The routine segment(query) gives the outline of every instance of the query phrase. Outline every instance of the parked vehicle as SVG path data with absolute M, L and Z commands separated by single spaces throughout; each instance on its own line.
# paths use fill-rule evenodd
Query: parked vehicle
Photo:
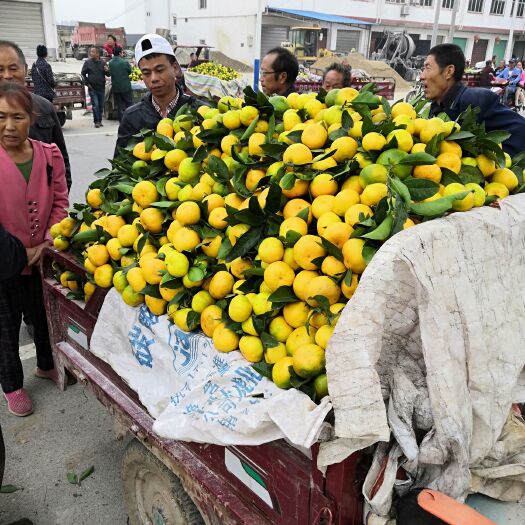
M 71 45 L 74 56 L 78 61 L 88 57 L 89 52 L 89 48 L 95 46 L 102 47 L 111 33 L 117 39 L 117 43 L 124 48 L 126 47 L 126 36 L 125 29 L 121 27 L 112 28 L 108 27 L 103 23 L 78 22 L 73 31 L 71 39 Z

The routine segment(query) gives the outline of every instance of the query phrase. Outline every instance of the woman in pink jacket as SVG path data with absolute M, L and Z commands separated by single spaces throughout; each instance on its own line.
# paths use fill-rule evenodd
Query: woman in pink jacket
M 42 294 L 41 280 L 38 265 L 43 249 L 50 244 L 49 227 L 66 216 L 68 201 L 64 162 L 58 147 L 27 138 L 33 115 L 32 98 L 24 87 L 15 83 L 5 82 L 0 85 L 0 225 L 8 232 L 22 242 L 26 250 L 28 263 L 19 275 L 0 283 L 0 381 L 10 412 L 18 416 L 30 415 L 33 410 L 32 401 L 23 386 L 23 372 L 18 347 L 19 332 L 23 313 L 27 313 L 34 325 L 34 339 L 37 356 L 36 376 L 57 381 L 57 376 L 53 361 Z

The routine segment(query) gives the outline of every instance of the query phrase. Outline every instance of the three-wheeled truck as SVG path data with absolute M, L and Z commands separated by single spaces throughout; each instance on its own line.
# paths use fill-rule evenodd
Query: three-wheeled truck
M 153 420 L 139 400 L 137 394 L 105 363 L 92 354 L 89 349 L 90 339 L 106 292 L 98 287 L 88 304 L 67 298 L 68 291 L 54 279 L 53 261 L 63 268 L 85 277 L 86 271 L 72 255 L 47 249 L 42 264 L 44 295 L 55 361 L 60 372 L 62 390 L 66 387 L 65 369 L 90 388 L 98 399 L 116 419 L 120 436 L 130 432 L 134 437 L 124 454 L 122 469 L 125 502 L 131 525 L 153 524 L 192 525 L 204 523 L 218 525 L 357 525 L 362 523 L 362 505 L 361 486 L 368 466 L 363 455 L 355 454 L 338 464 L 329 466 L 324 477 L 316 464 L 318 445 L 309 450 L 300 450 L 281 440 L 258 446 L 222 446 L 175 441 L 161 438 L 152 430 Z

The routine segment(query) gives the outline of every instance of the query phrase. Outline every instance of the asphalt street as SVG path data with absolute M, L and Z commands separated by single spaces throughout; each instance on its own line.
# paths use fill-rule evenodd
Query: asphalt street
M 18 418 L 8 413 L 3 398 L 0 402 L 0 419 L 6 446 L 6 470 L 3 483 L 16 486 L 19 490 L 10 494 L 0 494 L 0 525 L 6 525 L 22 517 L 30 518 L 35 525 L 125 525 L 128 519 L 122 502 L 120 464 L 126 443 L 115 440 L 112 418 L 95 398 L 80 385 L 74 385 L 62 393 L 49 381 L 32 377 L 36 365 L 34 347 L 26 329 L 22 326 L 20 344 L 26 379 L 25 384 L 35 404 L 35 413 L 25 418 Z M 117 123 L 104 121 L 104 128 L 94 129 L 91 115 L 83 115 L 81 111 L 75 111 L 73 121 L 67 121 L 63 129 L 71 161 L 73 182 L 70 203 L 83 201 L 85 191 L 98 169 L 109 166 L 107 159 L 112 157 L 116 137 Z M 67 472 L 79 473 L 92 465 L 95 472 L 78 487 L 68 483 Z

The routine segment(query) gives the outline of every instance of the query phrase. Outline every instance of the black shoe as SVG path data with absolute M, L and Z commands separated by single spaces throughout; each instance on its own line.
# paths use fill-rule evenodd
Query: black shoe
M 99 122 L 99 126 L 102 127 L 103 127 L 103 126 L 102 122 Z
M 101 124 L 97 122 L 97 123 L 94 124 L 95 128 L 97 128 L 101 127 Z
M 28 519 L 24 518 L 19 520 L 18 520 L 7 525 L 33 525 L 33 522 Z

